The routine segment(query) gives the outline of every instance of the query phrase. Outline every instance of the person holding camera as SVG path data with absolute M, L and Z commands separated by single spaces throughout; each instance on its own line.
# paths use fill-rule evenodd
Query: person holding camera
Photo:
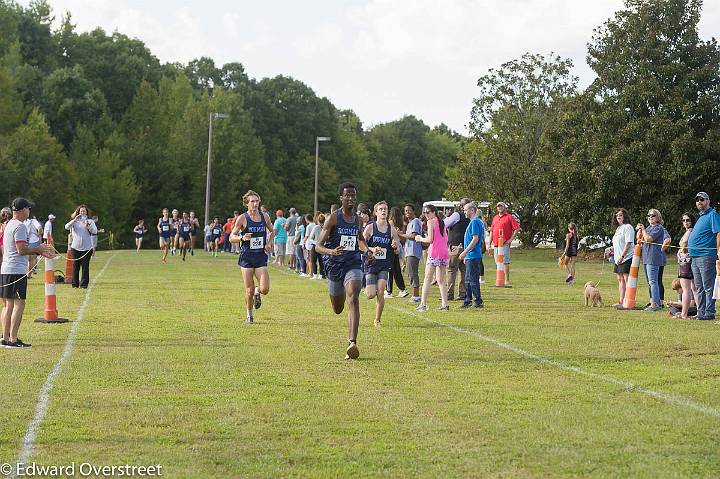
M 89 213 L 86 205 L 79 205 L 73 213 L 69 222 L 65 225 L 65 229 L 70 231 L 72 236 L 71 249 L 73 257 L 73 267 L 72 288 L 87 288 L 89 283 L 89 266 L 93 248 L 92 236 L 98 233 L 97 227 L 94 221 L 88 217 Z M 82 268 L 82 278 L 79 276 Z

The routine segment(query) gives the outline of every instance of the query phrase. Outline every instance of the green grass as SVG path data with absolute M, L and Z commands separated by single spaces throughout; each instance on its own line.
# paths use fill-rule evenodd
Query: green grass
M 720 417 L 652 398 L 642 392 L 533 360 L 479 338 L 489 337 L 543 358 L 720 409 L 720 327 L 712 322 L 672 321 L 666 314 L 584 307 L 581 283 L 598 280 L 606 304 L 613 303 L 618 291 L 609 266 L 599 263 L 579 263 L 577 285 L 568 288 L 553 251 L 513 252 L 512 290 L 483 286 L 485 310 L 460 311 L 453 302 L 451 311 L 419 314 L 401 298 L 388 300 L 381 330 L 372 326 L 374 302 L 361 300 L 360 361 L 343 361 L 347 316 L 332 314 L 324 282 L 304 280 L 273 267 L 271 271 L 271 290 L 251 327 L 245 326 L 241 276 L 234 255 L 213 259 L 202 253 L 184 263 L 172 257 L 169 265 L 160 265 L 158 252 L 100 252 L 92 264 L 93 277 L 112 256 L 111 264 L 95 286 L 75 340 L 73 352 L 57 378 L 31 460 L 41 464 L 163 464 L 164 477 L 628 477 L 716 477 L 720 468 Z M 42 312 L 42 285 L 33 278 L 21 337 L 35 344 L 31 350 L 0 350 L 0 367 L 6 383 L 1 394 L 0 463 L 17 459 L 43 383 L 61 354 L 71 325 L 44 325 L 30 322 Z M 58 285 L 60 315 L 75 319 L 85 292 Z M 670 297 L 674 265 L 665 272 L 666 295 Z M 647 302 L 647 286 L 641 278 L 639 304 Z M 490 281 L 495 267 L 486 259 Z M 435 288 L 430 306 L 439 306 Z

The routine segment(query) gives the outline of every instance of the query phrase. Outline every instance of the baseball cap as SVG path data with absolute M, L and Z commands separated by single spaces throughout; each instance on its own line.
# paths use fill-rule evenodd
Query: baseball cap
M 705 199 L 703 200 L 708 200 L 710 199 L 708 194 L 705 192 L 699 192 L 694 196 L 697 198 L 699 197 Z
M 26 199 L 21 197 L 16 197 L 11 204 L 11 207 L 13 211 L 19 211 L 25 208 L 32 208 L 36 205 L 35 204 Z
M 496 206 L 501 206 L 505 208 L 507 208 L 507 204 L 504 202 L 501 201 L 497 203 Z
M 54 220 L 56 218 L 55 215 L 51 214 L 48 215 L 48 220 Z

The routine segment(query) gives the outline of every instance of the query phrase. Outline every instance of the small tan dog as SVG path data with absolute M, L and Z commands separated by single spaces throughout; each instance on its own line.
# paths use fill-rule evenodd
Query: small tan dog
M 585 306 L 590 306 L 590 303 L 592 303 L 592 307 L 598 307 L 603 306 L 603 303 L 599 289 L 590 282 L 587 282 L 584 287 Z

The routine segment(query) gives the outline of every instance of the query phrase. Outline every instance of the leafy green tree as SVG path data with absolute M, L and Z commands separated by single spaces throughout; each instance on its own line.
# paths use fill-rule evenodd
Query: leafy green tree
M 16 196 L 25 196 L 32 199 L 37 203 L 37 208 L 33 212 L 39 216 L 44 216 L 51 212 L 62 215 L 72 211 L 77 185 L 77 172 L 64 153 L 62 145 L 53 138 L 43 117 L 36 109 L 30 113 L 26 123 L 20 126 L 0 144 L 0 167 L 3 171 L 4 182 L 0 182 L 0 197 L 8 203 Z
M 46 78 L 43 84 L 43 94 L 42 105 L 52 132 L 66 147 L 71 143 L 79 124 L 92 124 L 98 121 L 106 111 L 106 104 L 105 99 L 101 91 L 93 86 L 91 82 L 86 78 L 81 67 L 77 65 L 71 68 L 62 68 L 56 70 Z
M 71 146 L 70 158 L 74 165 L 78 178 L 77 190 L 78 194 L 78 202 L 87 204 L 92 210 L 100 216 L 100 222 L 107 230 L 115 232 L 121 240 L 124 236 L 129 239 L 131 235 L 128 225 L 132 223 L 133 219 L 132 214 L 140 191 L 130 167 L 122 165 L 119 155 L 105 148 L 99 148 L 91 129 L 81 126 Z
M 477 140 L 467 145 L 456 168 L 451 169 L 450 190 L 470 197 L 506 201 L 520 218 L 522 227 L 520 238 L 526 246 L 534 246 L 551 234 L 556 224 L 551 211 L 551 199 L 548 194 L 555 164 L 552 151 L 548 146 L 546 133 L 558 114 L 561 100 L 575 93 L 577 79 L 571 75 L 572 61 L 552 54 L 548 56 L 525 54 L 520 59 L 508 62 L 479 79 L 480 94 L 474 101 L 470 126 Z
M 720 51 L 715 40 L 701 41 L 697 32 L 702 2 L 694 0 L 626 0 L 625 8 L 597 29 L 588 50 L 588 62 L 598 76 L 582 97 L 573 101 L 574 113 L 569 113 L 558 125 L 554 141 L 559 163 L 571 166 L 564 178 L 572 178 L 573 183 L 555 192 L 556 203 L 575 189 L 585 193 L 592 213 L 583 219 L 597 235 L 611 233 L 606 226 L 612 207 L 626 207 L 636 218 L 652 207 L 660 209 L 672 231 L 679 232 L 677 219 L 683 211 L 692 208 L 692 196 L 701 189 L 720 193 L 720 183 L 716 174 L 720 154 L 718 126 L 720 122 Z

